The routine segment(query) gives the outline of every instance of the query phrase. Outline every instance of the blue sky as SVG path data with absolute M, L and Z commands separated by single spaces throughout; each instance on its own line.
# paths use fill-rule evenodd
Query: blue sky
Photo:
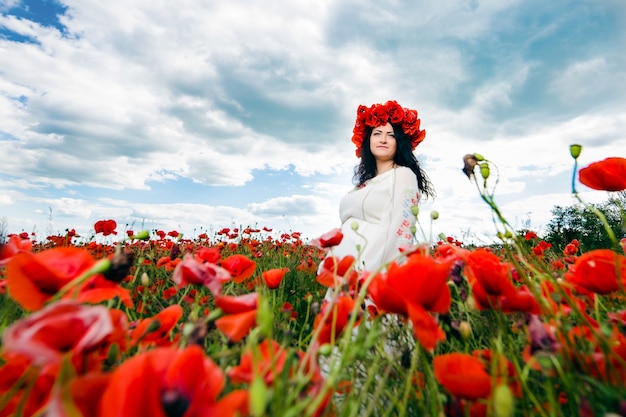
M 571 205 L 569 144 L 582 143 L 581 165 L 612 156 L 626 155 L 626 2 L 615 0 L 366 1 L 346 0 L 175 2 L 128 0 L 44 0 L 34 1 L 0 0 L 0 217 L 9 232 L 34 231 L 40 238 L 72 228 L 88 236 L 96 220 L 114 218 L 121 227 L 178 230 L 188 235 L 235 226 L 269 227 L 281 232 L 298 231 L 311 239 L 337 226 L 339 198 L 351 188 L 352 169 L 357 162 L 350 139 L 357 106 L 395 99 L 403 106 L 418 109 L 427 137 L 415 152 L 436 187 L 437 199 L 423 202 L 420 220 L 426 232 L 488 243 L 496 233 L 489 211 L 460 170 L 465 153 L 479 152 L 497 164 L 500 176 L 495 198 L 512 225 L 543 230 L 555 205 Z M 588 202 L 605 201 L 608 195 L 579 187 Z M 438 210 L 441 216 L 431 227 L 429 211 Z

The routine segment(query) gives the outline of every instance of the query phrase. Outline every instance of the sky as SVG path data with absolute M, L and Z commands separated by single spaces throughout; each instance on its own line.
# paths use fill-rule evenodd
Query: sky
M 93 236 L 93 224 L 100 219 L 116 219 L 120 236 L 126 230 L 176 230 L 191 238 L 227 227 L 271 228 L 274 233 L 301 232 L 305 238 L 314 238 L 340 225 L 338 210 L 340 198 L 352 188 L 353 168 L 358 163 L 351 140 L 357 106 L 393 100 L 418 112 L 427 137 L 414 152 L 436 189 L 437 197 L 421 202 L 418 239 L 427 240 L 442 234 L 468 242 L 491 243 L 498 229 L 475 184 L 462 173 L 464 154 L 478 152 L 491 161 L 495 201 L 512 227 L 544 231 L 555 206 L 573 206 L 571 143 L 583 144 L 579 166 L 613 156 L 626 157 L 626 3 L 622 0 L 283 0 L 173 1 L 159 0 L 0 0 L 0 228 L 12 233 L 29 232 L 40 238 L 74 229 L 83 236 Z M 576 185 L 582 199 L 591 203 L 606 201 L 608 194 Z M 431 211 L 439 212 L 438 220 L 431 222 Z

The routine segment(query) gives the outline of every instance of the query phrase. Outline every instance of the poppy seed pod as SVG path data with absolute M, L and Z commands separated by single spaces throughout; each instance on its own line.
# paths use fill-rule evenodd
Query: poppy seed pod
M 484 163 L 480 164 L 480 169 L 481 175 L 485 180 L 488 179 L 488 178 L 490 174 L 490 168 L 487 162 Z
M 582 145 L 577 144 L 573 144 L 571 145 L 570 146 L 570 153 L 573 158 L 576 159 L 580 156 L 582 149 Z

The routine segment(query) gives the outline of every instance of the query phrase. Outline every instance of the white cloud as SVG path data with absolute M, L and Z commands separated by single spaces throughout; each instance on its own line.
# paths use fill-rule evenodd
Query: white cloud
M 523 219 L 534 203 L 533 221 L 539 223 L 558 195 L 569 193 L 568 185 L 550 184 L 571 170 L 570 143 L 584 144 L 580 164 L 624 153 L 626 122 L 623 63 L 624 29 L 609 18 L 624 10 L 618 1 L 583 6 L 571 5 L 566 14 L 555 4 L 543 2 L 499 1 L 335 1 L 270 2 L 234 0 L 227 2 L 174 2 L 67 0 L 68 11 L 58 19 L 64 30 L 2 14 L 0 28 L 32 39 L 31 44 L 0 38 L 0 155 L 11 155 L 0 163 L 0 187 L 6 190 L 1 204 L 11 210 L 11 223 L 30 226 L 48 221 L 46 207 L 51 207 L 56 218 L 74 218 L 86 225 L 101 216 L 193 229 L 203 224 L 274 222 L 283 228 L 306 228 L 316 235 L 336 225 L 338 200 L 351 186 L 354 150 L 350 140 L 356 106 L 393 99 L 418 110 L 429 136 L 417 151 L 440 196 L 431 205 L 440 211 L 439 230 L 491 230 L 490 215 L 460 170 L 464 153 L 480 152 L 497 164 L 501 175 L 497 193 L 515 218 Z M 150 190 L 160 183 L 178 180 L 227 187 L 251 183 L 257 171 L 290 171 L 306 184 L 301 192 L 228 206 L 182 204 L 163 195 L 163 204 L 147 204 L 123 199 L 97 200 L 73 189 L 88 186 L 96 195 L 99 190 Z M 594 38 L 588 27 L 572 26 L 579 20 L 603 26 L 602 37 Z M 568 36 L 586 30 L 587 37 L 567 43 Z M 16 1 L 0 0 L 2 11 L 18 5 Z
M 612 82 L 615 74 L 609 74 L 613 71 L 609 66 L 604 57 L 595 57 L 591 59 L 583 61 L 577 61 L 568 65 L 564 70 L 555 74 L 549 88 L 550 92 L 557 95 L 562 102 L 568 103 L 590 98 L 598 94 L 601 94 L 614 87 Z M 622 69 L 615 69 L 623 74 L 621 75 L 626 77 L 626 72 Z M 622 86 L 616 86 L 618 89 Z

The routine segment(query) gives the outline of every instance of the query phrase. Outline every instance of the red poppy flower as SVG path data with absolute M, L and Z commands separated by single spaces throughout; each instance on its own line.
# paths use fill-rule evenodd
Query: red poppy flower
M 212 263 L 217 263 L 221 258 L 221 254 L 219 249 L 215 247 L 209 248 L 205 247 L 201 247 L 198 251 L 196 255 L 196 260 Z
M 319 331 L 318 344 L 330 343 L 336 340 L 348 324 L 350 319 L 350 315 L 355 307 L 355 301 L 351 297 L 344 295 L 340 295 L 334 299 L 329 301 L 325 301 L 314 321 L 314 331 Z M 355 320 L 355 326 L 359 324 L 359 320 Z
M 491 392 L 491 377 L 486 371 L 484 365 L 477 359 L 470 355 L 462 353 L 450 353 L 447 354 L 435 356 L 433 360 L 433 365 L 435 377 L 439 383 L 445 387 L 453 396 L 470 400 L 475 400 L 481 398 L 487 398 Z
M 211 263 L 207 263 L 199 262 L 190 255 L 186 255 L 182 261 L 176 265 L 171 279 L 180 287 L 190 284 L 201 285 L 206 287 L 215 295 L 219 294 L 223 283 L 231 280 L 231 274 L 223 268 Z
M 577 253 L 579 248 L 575 244 L 571 243 L 570 243 L 566 245 L 563 251 L 563 254 L 566 256 L 573 256 Z
M 485 249 L 478 249 L 467 255 L 465 270 L 479 309 L 494 308 L 499 307 L 499 297 L 503 296 L 507 296 L 511 297 L 516 295 L 516 290 L 510 278 L 511 265 L 507 263 L 503 263 L 496 255 Z
M 183 310 L 180 305 L 174 304 L 164 309 L 153 317 L 145 318 L 138 323 L 131 333 L 131 338 L 134 343 L 149 343 L 153 342 L 158 344 L 169 339 L 170 333 L 182 316 Z
M 287 301 L 285 301 L 280 311 L 285 315 L 283 316 L 292 320 L 297 320 L 298 316 L 298 314 L 294 309 L 291 303 Z
M 500 302 L 501 311 L 506 313 L 523 312 L 533 314 L 541 314 L 541 309 L 534 295 L 530 291 L 526 285 L 521 285 L 514 295 L 501 297 Z
M 565 280 L 586 290 L 598 294 L 607 294 L 618 290 L 626 285 L 626 257 L 607 249 L 599 249 L 582 254 L 576 261 L 565 275 Z
M 248 257 L 238 254 L 234 254 L 221 261 L 221 266 L 228 271 L 231 275 L 234 282 L 239 283 L 243 282 L 252 276 L 256 268 L 256 262 L 252 261 Z
M 592 163 L 579 171 L 579 181 L 588 187 L 596 190 L 615 191 L 621 191 L 626 190 L 626 158 L 616 157 L 611 157 L 600 161 Z
M 337 285 L 342 285 L 347 282 L 350 287 L 355 286 L 358 276 L 358 272 L 354 269 L 355 257 L 351 255 L 348 255 L 340 259 L 331 256 L 324 259 L 318 275 L 316 277 L 317 282 L 329 288 L 333 288 Z
M 262 276 L 268 288 L 275 289 L 279 287 L 286 273 L 289 272 L 289 268 L 285 267 L 272 269 L 262 272 Z
M 532 231 L 527 231 L 525 234 L 525 240 L 531 240 L 538 237 L 536 233 Z
M 253 310 L 221 317 L 215 321 L 216 327 L 233 342 L 239 342 L 245 337 L 256 324 L 256 309 Z
M 113 325 L 108 309 L 103 306 L 91 306 L 83 305 L 71 300 L 61 300 L 42 309 L 7 327 L 2 336 L 3 348 L 6 352 L 19 353 L 31 358 L 36 364 L 47 364 L 60 363 L 65 354 L 70 353 L 75 357 L 83 356 L 96 350 L 113 331 Z
M 225 383 L 225 378 L 220 368 L 206 356 L 199 346 L 192 345 L 182 350 L 167 348 L 157 348 L 130 358 L 120 365 L 113 373 L 100 402 L 99 417 L 118 416 L 137 416 L 142 415 L 160 417 L 175 415 L 186 417 L 234 416 L 236 411 L 247 412 L 246 395 L 237 394 L 218 399 Z
M 343 239 L 344 236 L 340 228 L 335 228 L 316 239 L 314 239 L 311 243 L 316 246 L 322 248 L 328 248 L 339 245 Z
M 117 225 L 116 221 L 111 219 L 112 220 L 100 220 L 95 223 L 94 227 L 95 233 L 102 233 L 104 237 L 112 234 L 117 235 L 117 231 L 115 231 Z
M 23 407 L 20 415 L 29 416 L 34 416 L 36 412 L 42 409 L 49 398 L 60 369 L 60 364 L 49 366 L 43 366 L 34 380 L 24 385 L 24 379 L 31 368 L 32 360 L 23 355 L 6 352 L 2 356 L 0 362 L 0 396 L 4 406 L 0 410 L 0 416 L 7 417 L 18 415 L 17 412 L 18 407 Z M 17 387 L 19 383 L 22 389 L 10 392 Z
M 408 309 L 409 318 L 413 327 L 413 330 L 415 337 L 426 350 L 432 352 L 438 343 L 446 339 L 445 333 L 439 326 L 434 317 L 425 310 L 418 304 L 409 304 Z
M 12 257 L 6 267 L 6 273 L 9 292 L 12 298 L 27 310 L 38 310 L 62 288 L 94 265 L 95 261 L 88 251 L 80 248 L 72 247 L 60 247 L 46 250 L 34 254 L 30 252 L 21 252 Z
M 386 274 L 378 274 L 373 280 L 368 290 L 369 294 L 379 310 L 408 316 L 408 305 L 416 304 L 429 311 L 443 313 L 447 312 L 451 302 L 450 290 L 447 284 L 450 268 L 450 262 L 438 263 L 432 258 L 416 252 L 402 265 L 392 262 Z
M 445 340 L 445 334 L 440 328 L 436 320 L 427 312 L 446 313 L 449 309 L 451 302 L 451 295 L 448 283 L 452 260 L 440 262 L 419 252 L 413 252 L 402 266 L 392 261 L 386 274 L 378 274 L 372 281 L 368 289 L 369 294 L 378 309 L 386 312 L 404 315 L 411 320 L 415 336 L 427 350 L 433 350 L 438 341 Z
M 18 253 L 23 252 L 27 252 L 32 250 L 32 242 L 27 238 L 25 239 L 17 235 L 10 235 L 8 243 L 0 245 L 0 267 L 6 265 L 12 257 Z
M 101 357 L 108 357 L 110 349 L 115 344 L 117 347 L 118 356 L 126 351 L 128 331 L 128 319 L 125 313 L 119 309 L 109 308 L 108 310 L 113 326 L 113 331 L 105 340 L 105 342 L 101 352 Z
M 234 314 L 256 310 L 258 303 L 258 293 L 254 292 L 238 296 L 219 296 L 215 297 L 215 305 L 219 308 L 226 314 Z
M 67 297 L 72 297 L 78 301 L 85 303 L 95 304 L 118 297 L 127 307 L 132 307 L 133 303 L 129 291 L 116 283 L 106 279 L 101 275 L 97 275 L 90 279 L 74 291 Z
M 262 377 L 265 383 L 269 385 L 273 383 L 276 377 L 282 373 L 287 357 L 287 352 L 277 341 L 266 339 L 256 347 L 247 349 L 241 356 L 240 364 L 232 368 L 228 371 L 228 376 L 234 384 L 247 383 L 251 383 L 256 375 Z
M 538 257 L 542 257 L 547 249 L 550 249 L 552 245 L 549 243 L 542 240 L 541 240 L 538 245 L 532 248 L 534 254 L 538 256 Z
M 100 401 L 103 390 L 107 387 L 111 374 L 91 373 L 73 378 L 66 386 L 59 389 L 54 389 L 46 408 L 46 415 L 53 416 L 69 416 L 74 414 L 68 405 L 71 402 L 81 412 L 80 416 L 97 416 L 99 411 Z
M 490 349 L 481 349 L 472 351 L 472 355 L 483 363 L 486 369 L 490 369 L 495 379 L 497 384 L 505 383 L 510 387 L 512 392 L 516 397 L 520 398 L 523 394 L 522 386 L 515 366 L 504 354 L 492 352 Z

